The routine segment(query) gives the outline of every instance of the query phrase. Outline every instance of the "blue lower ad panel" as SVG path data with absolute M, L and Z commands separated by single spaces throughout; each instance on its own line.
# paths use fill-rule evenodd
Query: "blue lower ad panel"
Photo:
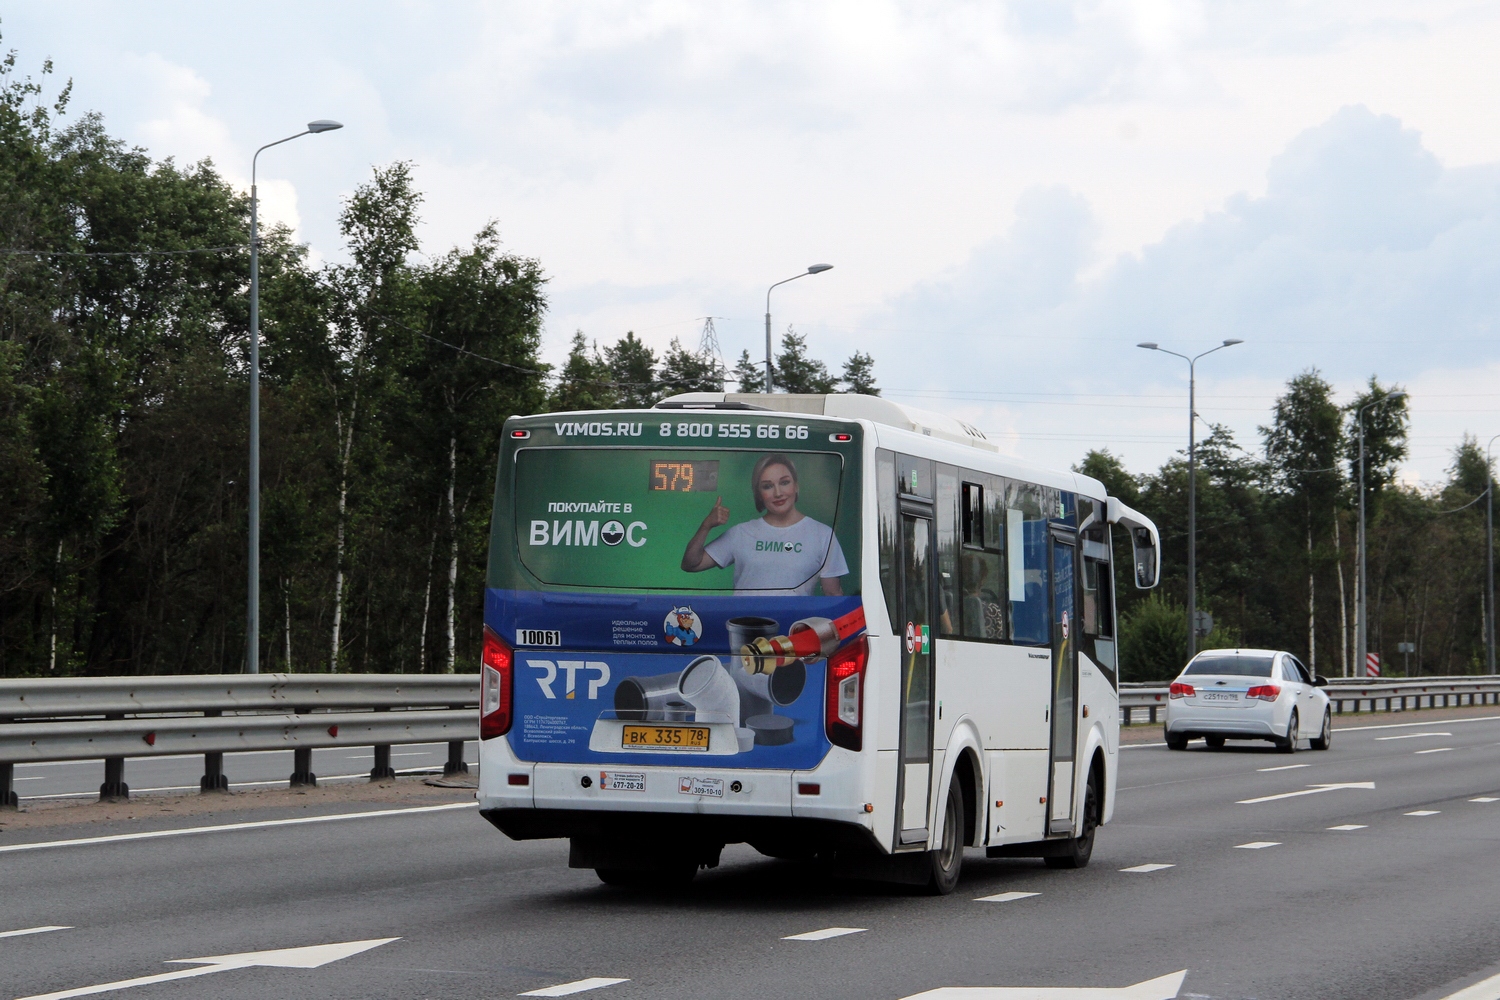
M 623 770 L 633 764 L 807 770 L 818 766 L 830 748 L 824 727 L 826 658 L 864 633 L 863 608 L 859 597 L 604 595 L 488 590 L 485 623 L 515 649 L 514 722 L 507 738 L 516 757 L 528 761 L 595 764 Z

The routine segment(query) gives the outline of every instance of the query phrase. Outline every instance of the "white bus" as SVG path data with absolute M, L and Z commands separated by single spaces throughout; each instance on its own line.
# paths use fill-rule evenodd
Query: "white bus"
M 997 856 L 1040 856 L 1056 868 L 1087 864 L 1097 826 L 1113 813 L 1118 757 L 1118 687 L 1111 532 L 1119 524 L 1133 544 L 1135 585 L 1154 587 L 1160 567 L 1157 528 L 1086 476 L 1035 469 L 1005 458 L 980 432 L 955 420 L 869 396 L 694 393 L 666 399 L 654 409 L 547 414 L 509 419 L 499 460 L 486 591 L 478 800 L 483 816 L 512 839 L 570 838 L 570 865 L 595 869 L 606 884 L 685 882 L 735 842 L 774 857 L 820 859 L 843 873 L 953 889 L 967 845 Z

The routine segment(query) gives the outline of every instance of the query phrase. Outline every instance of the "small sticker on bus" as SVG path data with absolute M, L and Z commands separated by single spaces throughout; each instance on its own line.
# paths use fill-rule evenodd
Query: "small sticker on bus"
M 639 792 L 646 792 L 646 777 L 644 773 L 638 772 L 618 772 L 600 771 L 599 786 L 601 790 Z
M 680 776 L 679 781 L 679 792 L 683 794 L 721 798 L 724 794 L 724 780 L 719 778 L 707 778 L 687 776 Z
M 518 629 L 516 635 L 517 646 L 546 647 L 558 647 L 562 646 L 560 630 L 526 629 Z

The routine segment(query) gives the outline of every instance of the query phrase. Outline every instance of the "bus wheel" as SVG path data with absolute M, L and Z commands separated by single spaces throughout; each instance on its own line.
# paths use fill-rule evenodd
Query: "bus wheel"
M 669 868 L 649 869 L 630 869 L 596 868 L 596 874 L 602 883 L 613 887 L 639 889 L 668 889 L 684 887 L 692 882 L 696 874 L 697 865 L 677 865 Z
M 1091 775 L 1086 790 L 1080 835 L 1068 841 L 1068 852 L 1062 855 L 1045 857 L 1044 862 L 1047 867 L 1055 869 L 1079 869 L 1087 866 L 1091 857 L 1099 816 L 1099 797 L 1096 778 Z
M 950 785 L 947 796 L 945 809 L 942 840 L 938 849 L 927 852 L 930 871 L 926 891 L 933 895 L 943 895 L 951 893 L 957 884 L 963 861 L 963 832 L 962 828 L 964 812 L 958 784 L 955 780 Z

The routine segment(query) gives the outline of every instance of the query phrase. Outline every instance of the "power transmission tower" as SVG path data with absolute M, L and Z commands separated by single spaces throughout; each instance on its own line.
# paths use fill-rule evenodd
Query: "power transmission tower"
M 698 352 L 700 356 L 714 365 L 718 371 L 723 372 L 727 370 L 727 366 L 724 360 L 714 324 L 715 319 L 725 319 L 725 317 L 718 317 L 706 316 L 704 320 L 704 324 L 700 337 Z

